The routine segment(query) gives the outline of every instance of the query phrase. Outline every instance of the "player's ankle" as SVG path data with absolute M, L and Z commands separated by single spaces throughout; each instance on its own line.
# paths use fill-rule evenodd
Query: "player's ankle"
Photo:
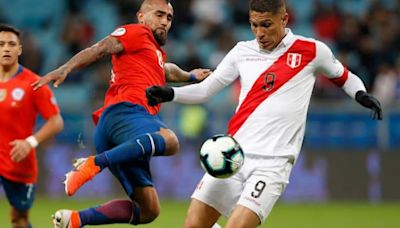
M 75 228 L 77 228 L 81 227 L 81 223 L 80 216 L 78 211 L 73 211 L 72 210 L 71 215 L 70 221 L 73 228 L 77 227 Z
M 109 163 L 109 162 L 106 155 L 104 154 L 106 153 L 101 153 L 103 154 L 100 154 L 96 156 L 94 156 L 94 164 L 100 168 L 100 171 L 107 167 L 108 167 Z

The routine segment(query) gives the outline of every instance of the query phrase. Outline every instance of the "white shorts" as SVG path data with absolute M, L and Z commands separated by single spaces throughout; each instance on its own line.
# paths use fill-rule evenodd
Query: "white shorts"
M 232 177 L 225 179 L 221 179 L 215 178 L 207 174 L 205 174 L 195 190 L 192 197 L 212 207 L 224 216 L 229 217 L 236 205 L 241 205 L 248 208 L 257 214 L 262 224 L 271 211 L 274 205 L 289 182 L 289 177 L 294 161 L 293 157 L 265 157 L 257 155 L 246 155 L 244 164 L 240 171 Z

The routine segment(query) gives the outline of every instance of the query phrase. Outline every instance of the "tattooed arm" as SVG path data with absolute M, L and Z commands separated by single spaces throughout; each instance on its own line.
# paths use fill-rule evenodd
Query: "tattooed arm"
M 36 82 L 32 84 L 35 90 L 44 85 L 54 80 L 54 87 L 58 87 L 58 85 L 62 83 L 71 71 L 82 68 L 102 58 L 107 55 L 120 53 L 124 50 L 123 46 L 117 38 L 111 36 L 107 36 L 107 37 L 88 48 L 81 51 L 75 55 L 67 62 L 55 70 L 49 73 Z
M 173 63 L 166 63 L 165 66 L 165 76 L 167 81 L 170 82 L 198 82 L 203 80 L 211 74 L 211 70 L 209 69 L 201 69 L 203 68 L 196 69 L 191 70 L 193 71 L 188 72 L 181 69 L 180 67 Z

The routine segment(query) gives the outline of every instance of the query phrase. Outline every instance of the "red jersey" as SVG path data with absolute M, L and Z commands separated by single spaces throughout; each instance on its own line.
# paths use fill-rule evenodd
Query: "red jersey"
M 155 85 L 166 85 L 164 65 L 166 58 L 165 53 L 155 39 L 152 32 L 149 27 L 141 24 L 130 24 L 117 28 L 111 35 L 120 41 L 124 48 L 122 53 L 112 55 L 112 76 L 110 82 L 110 86 L 106 94 L 104 106 L 100 109 L 93 113 L 93 119 L 96 124 L 103 110 L 110 105 L 122 102 L 129 102 L 141 105 L 146 108 L 149 113 L 153 114 L 157 114 L 161 105 L 153 106 L 148 106 L 145 91 L 148 87 Z
M 24 139 L 33 134 L 35 122 L 39 112 L 44 119 L 47 119 L 54 115 L 58 114 L 59 110 L 54 97 L 49 87 L 44 86 L 34 92 L 31 84 L 39 79 L 39 76 L 27 69 L 20 66 L 16 75 L 6 82 L 0 82 L 0 162 L 0 175 L 12 181 L 23 183 L 35 183 L 37 178 L 38 171 L 36 157 L 36 151 L 33 149 L 25 159 L 20 162 L 12 162 L 10 152 L 12 148 L 9 144 L 12 141 L 18 139 Z

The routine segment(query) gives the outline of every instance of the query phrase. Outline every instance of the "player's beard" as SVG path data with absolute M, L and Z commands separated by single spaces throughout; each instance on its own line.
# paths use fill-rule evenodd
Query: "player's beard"
M 167 34 L 165 33 L 157 33 L 157 31 L 153 31 L 153 35 L 155 38 L 158 44 L 161 46 L 165 45 L 167 38 Z

